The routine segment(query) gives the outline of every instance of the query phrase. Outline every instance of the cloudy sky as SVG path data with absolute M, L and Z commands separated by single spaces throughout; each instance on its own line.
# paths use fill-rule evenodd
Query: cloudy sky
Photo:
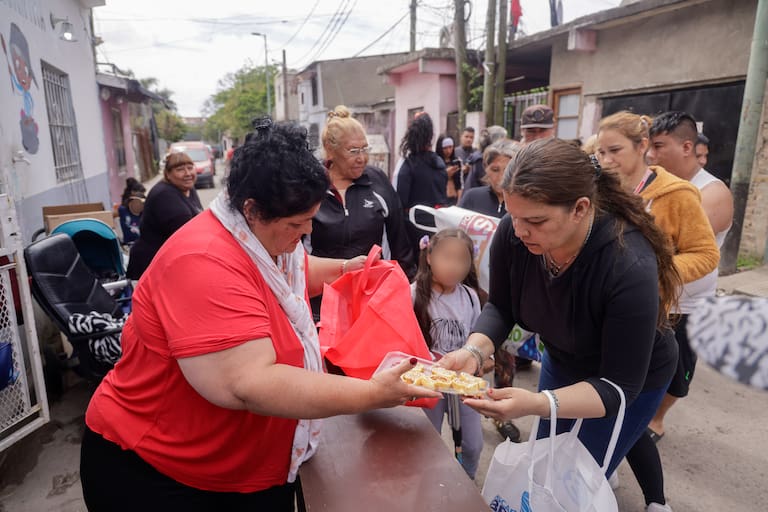
M 259 65 L 264 63 L 264 39 L 250 34 L 256 32 L 266 34 L 270 61 L 279 62 L 285 48 L 289 67 L 301 69 L 315 60 L 407 51 L 409 42 L 408 0 L 217 0 L 210 2 L 183 0 L 107 0 L 107 6 L 94 8 L 96 34 L 106 41 L 96 49 L 99 62 L 110 62 L 122 69 L 131 69 L 137 77 L 156 77 L 162 86 L 172 90 L 180 112 L 184 116 L 200 116 L 204 101 L 217 90 L 217 81 L 227 73 L 235 71 L 247 63 Z M 453 0 L 420 0 L 417 17 L 417 48 L 437 46 L 440 28 L 451 22 Z M 522 27 L 529 34 L 549 28 L 549 8 L 546 0 L 521 0 L 523 10 Z M 618 5 L 621 0 L 563 0 L 564 21 Z M 471 48 L 483 48 L 486 0 L 473 0 L 467 39 Z

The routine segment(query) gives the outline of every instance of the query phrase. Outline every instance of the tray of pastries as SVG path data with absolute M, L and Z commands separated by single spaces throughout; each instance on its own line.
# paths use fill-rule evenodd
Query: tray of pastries
M 406 383 L 447 394 L 452 394 L 477 397 L 483 395 L 488 388 L 488 381 L 464 372 L 458 372 L 437 366 L 435 362 L 416 357 L 417 361 L 415 366 L 400 377 Z M 390 352 L 384 359 L 374 375 L 381 371 L 395 366 L 405 359 L 410 359 L 414 357 L 401 352 Z

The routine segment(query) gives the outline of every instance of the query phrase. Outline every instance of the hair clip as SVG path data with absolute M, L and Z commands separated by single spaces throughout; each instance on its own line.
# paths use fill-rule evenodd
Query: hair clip
M 414 120 L 417 119 L 426 114 L 426 111 L 418 111 L 414 116 Z
M 272 119 L 268 115 L 263 117 L 256 117 L 252 119 L 251 123 L 255 131 L 259 136 L 263 136 L 268 133 L 271 129 L 273 125 Z
M 594 154 L 590 154 L 589 157 L 590 160 L 594 169 L 596 179 L 600 177 L 602 173 L 602 168 L 597 158 Z
M 424 250 L 430 247 L 430 238 L 428 235 L 424 235 L 419 241 L 419 246 L 420 250 Z

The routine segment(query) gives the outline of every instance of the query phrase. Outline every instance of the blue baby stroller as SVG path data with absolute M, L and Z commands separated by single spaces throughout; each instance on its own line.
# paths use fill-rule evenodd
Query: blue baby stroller
M 51 235 L 62 233 L 70 237 L 73 241 L 83 261 L 98 279 L 102 285 L 117 301 L 125 314 L 130 313 L 130 300 L 132 293 L 131 281 L 126 278 L 124 255 L 116 232 L 101 220 L 85 218 L 66 221 L 52 230 Z
M 46 380 L 62 385 L 61 370 L 69 366 L 83 377 L 92 381 L 99 381 L 122 355 L 119 338 L 126 315 L 130 313 L 132 289 L 130 280 L 125 277 L 125 264 L 117 235 L 107 224 L 95 219 L 77 219 L 60 224 L 48 236 L 29 245 L 24 251 L 33 295 L 43 310 L 70 342 L 74 350 L 69 358 L 51 352 Z

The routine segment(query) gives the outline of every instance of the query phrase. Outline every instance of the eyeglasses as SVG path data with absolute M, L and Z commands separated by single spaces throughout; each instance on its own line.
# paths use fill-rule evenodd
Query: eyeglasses
M 352 157 L 355 157 L 369 154 L 371 151 L 371 146 L 364 146 L 358 148 L 352 147 L 354 148 L 345 148 L 346 152 Z

